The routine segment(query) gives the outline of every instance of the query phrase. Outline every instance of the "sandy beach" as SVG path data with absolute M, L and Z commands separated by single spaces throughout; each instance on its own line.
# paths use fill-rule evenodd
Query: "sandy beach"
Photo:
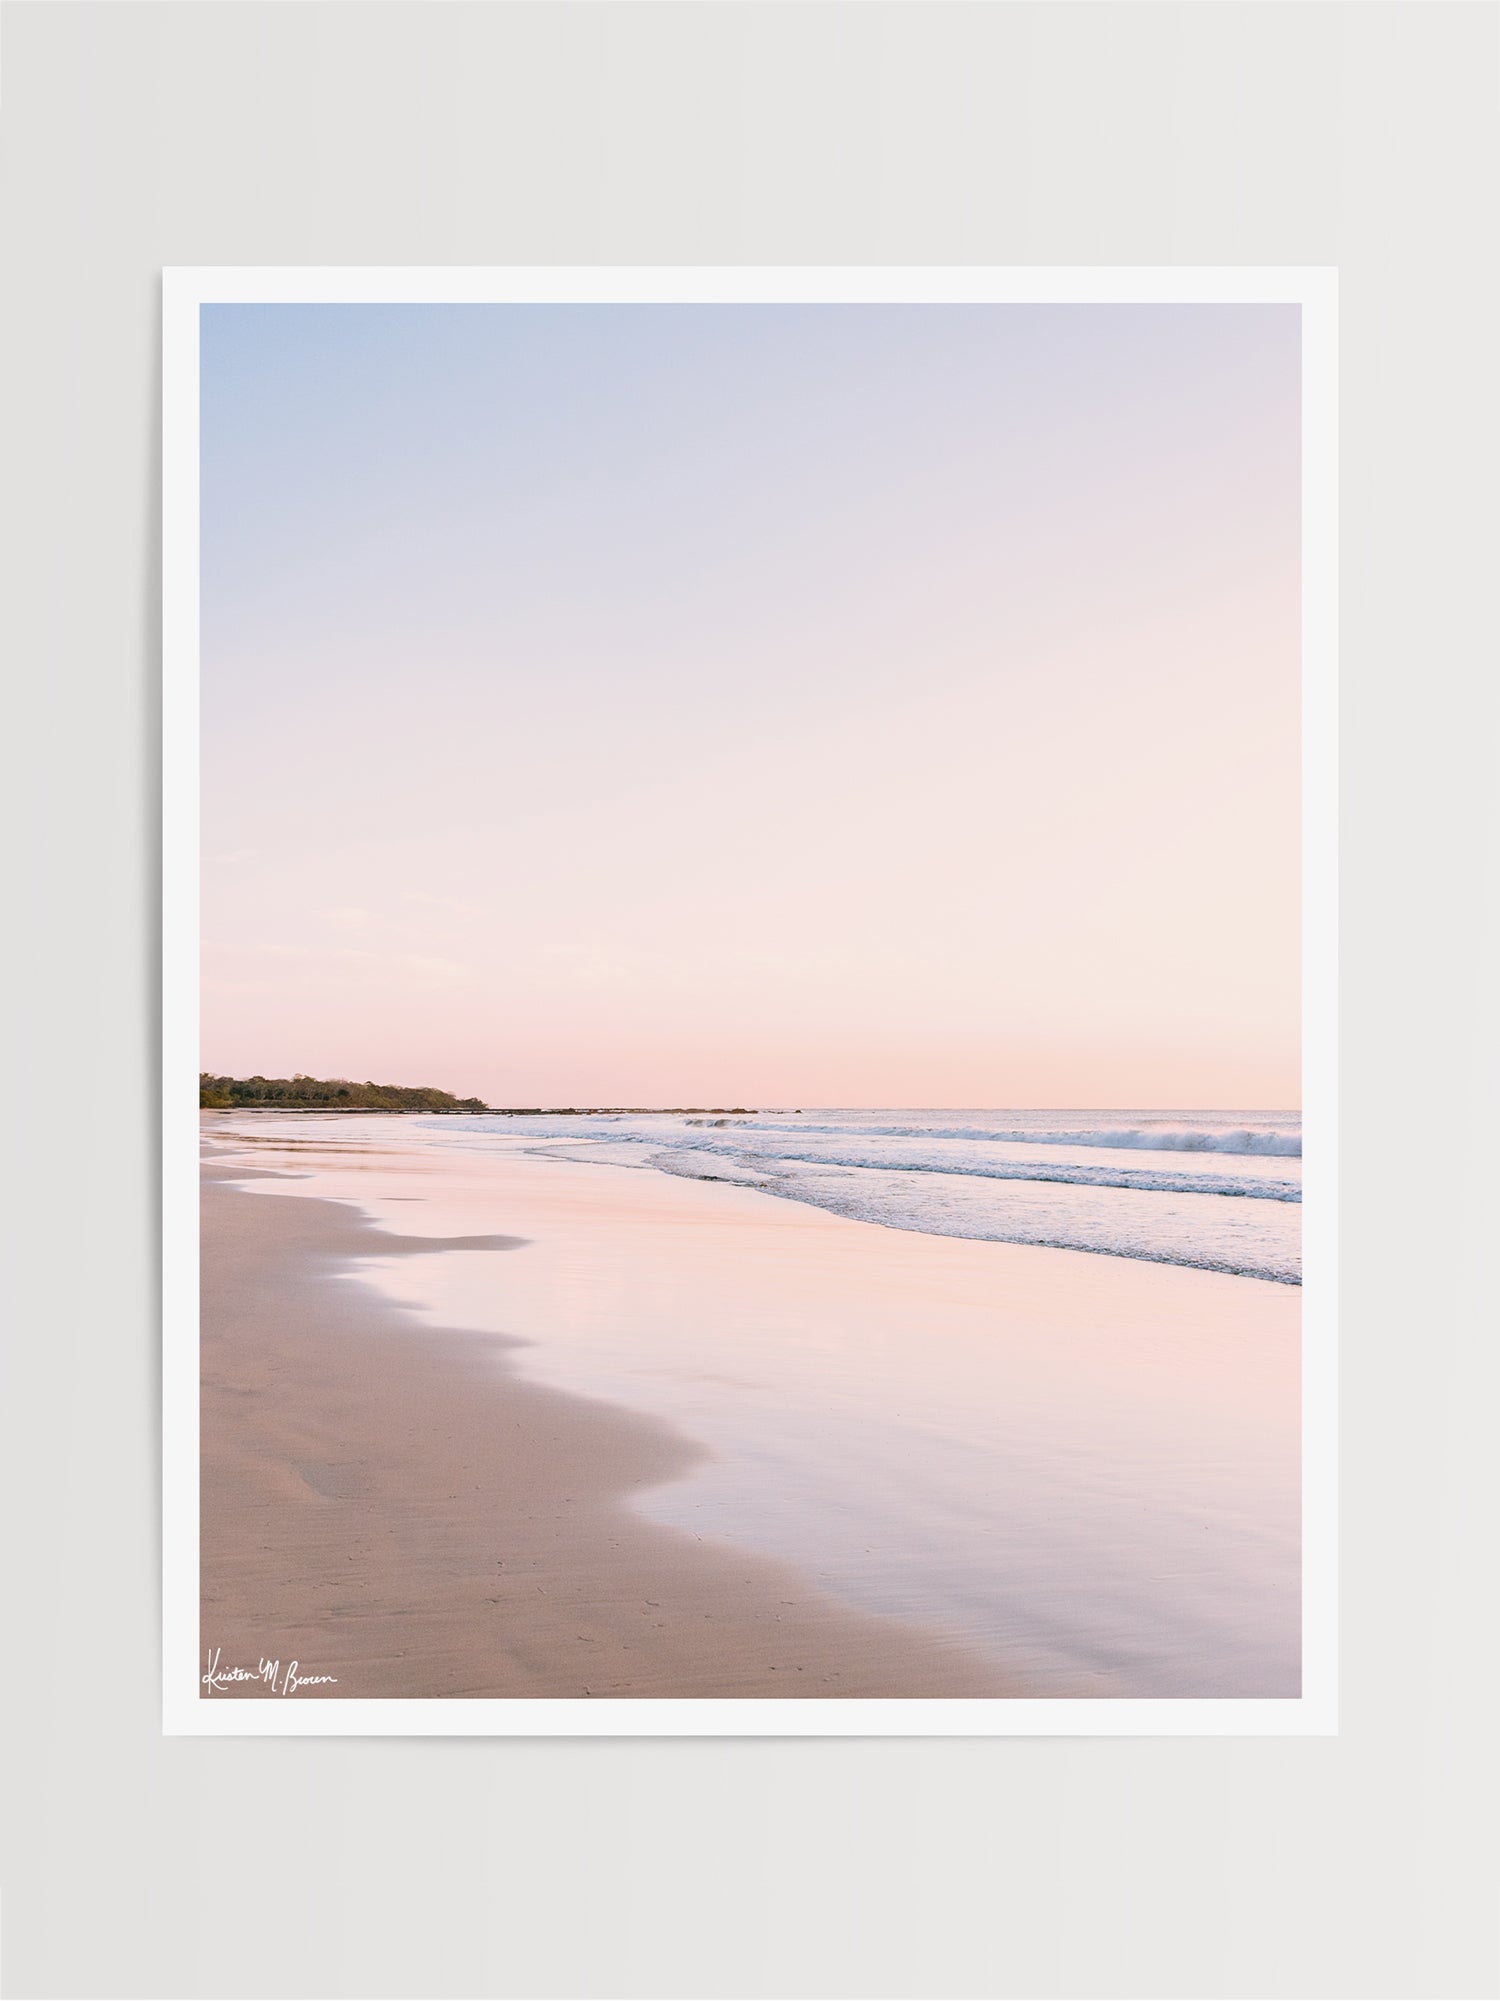
M 349 1284 L 346 1273 L 375 1248 L 383 1259 L 440 1250 L 441 1242 L 377 1233 L 346 1204 L 313 1199 L 270 1201 L 225 1184 L 211 1165 L 203 1188 L 202 1498 L 202 1644 L 227 1667 L 296 1659 L 308 1677 L 296 1697 L 967 1696 L 1018 1693 L 993 1667 L 935 1636 L 852 1611 L 817 1593 L 781 1565 L 641 1522 L 620 1505 L 632 1491 L 683 1472 L 698 1455 L 691 1443 L 656 1422 L 529 1384 L 496 1363 L 493 1340 L 435 1328 Z M 264 1683 L 227 1682 L 205 1699 L 267 1696 Z M 447 1245 L 507 1255 L 504 1237 L 469 1237 Z
M 740 1187 L 554 1158 L 452 1127 L 433 1134 L 400 1119 L 334 1120 L 209 1119 L 203 1227 L 203 1647 L 235 1665 L 276 1657 L 338 1679 L 298 1692 L 329 1696 L 1162 1695 L 1289 1696 L 1299 1689 L 1299 1295 L 1293 1287 L 1140 1261 L 888 1230 Z

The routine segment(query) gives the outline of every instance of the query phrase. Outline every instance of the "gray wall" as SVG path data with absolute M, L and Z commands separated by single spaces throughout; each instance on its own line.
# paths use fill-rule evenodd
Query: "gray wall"
M 1497 324 L 1495 10 L 1455 5 L 36 5 L 3 9 L 6 779 L 11 1123 L 5 1158 L 19 1282 L 8 1405 L 6 1993 L 16 1996 L 1483 1996 L 1496 1986 L 1492 1688 L 1497 1634 L 1486 1566 L 1497 1341 L 1486 1245 L 1496 1215 L 1493 914 L 1480 873 L 1492 788 Z M 1343 268 L 1345 450 L 1346 1158 L 1344 1729 L 1338 1740 L 910 1742 L 163 1741 L 158 1731 L 153 1135 L 157 272 L 164 263 L 338 262 L 1335 262 Z

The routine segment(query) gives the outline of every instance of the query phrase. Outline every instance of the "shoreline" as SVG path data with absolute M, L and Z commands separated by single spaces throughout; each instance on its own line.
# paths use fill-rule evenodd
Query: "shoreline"
M 850 1220 L 924 1236 L 1101 1256 L 1301 1288 L 1300 1137 L 1238 1130 L 1230 1113 L 1221 1132 L 1156 1135 L 1157 1115 L 1119 1114 L 1142 1123 L 1142 1130 L 1009 1129 L 1030 1114 L 1008 1113 L 1006 1128 L 945 1130 L 920 1113 L 853 1111 L 809 1127 L 756 1124 L 761 1114 L 710 1116 L 530 1113 L 518 1131 L 519 1114 L 487 1114 L 452 1122 L 418 1113 L 365 1114 L 345 1122 L 337 1111 L 256 1109 L 255 1117 L 207 1114 L 202 1130 L 242 1144 L 291 1131 L 340 1139 L 383 1117 L 387 1133 L 409 1120 L 416 1132 L 397 1143 L 422 1145 L 424 1132 L 464 1147 L 595 1165 L 647 1167 L 685 1179 L 738 1186 Z M 1044 1116 L 1063 1128 L 1096 1115 L 1058 1111 Z M 741 1125 L 745 1133 L 689 1131 Z M 966 1143 L 988 1138 L 995 1146 L 974 1151 Z M 971 1111 L 969 1122 L 1000 1116 Z
M 955 1642 L 900 1620 L 863 1613 L 819 1592 L 784 1563 L 651 1523 L 625 1507 L 628 1496 L 679 1476 L 710 1455 L 659 1420 L 526 1380 L 502 1356 L 521 1342 L 431 1325 L 416 1312 L 344 1281 L 366 1259 L 460 1250 L 508 1256 L 519 1240 L 502 1236 L 398 1237 L 362 1219 L 348 1203 L 311 1196 L 269 1201 L 233 1184 L 262 1176 L 209 1159 L 203 1173 L 201 1652 L 230 1667 L 298 1661 L 298 1698 L 989 1696 L 1031 1694 Z M 258 1678 L 198 1692 L 207 1700 L 264 1698 L 273 1692 Z

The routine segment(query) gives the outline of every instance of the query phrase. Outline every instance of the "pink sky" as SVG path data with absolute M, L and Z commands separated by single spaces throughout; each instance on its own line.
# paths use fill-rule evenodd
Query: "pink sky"
M 209 308 L 204 339 L 204 1067 L 436 1084 L 500 1104 L 1290 1107 L 1298 1102 L 1298 329 L 1294 308 Z

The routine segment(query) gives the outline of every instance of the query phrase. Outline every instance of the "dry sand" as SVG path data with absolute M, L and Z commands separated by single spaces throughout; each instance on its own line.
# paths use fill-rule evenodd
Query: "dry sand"
M 644 1523 L 621 1506 L 623 1496 L 681 1473 L 701 1456 L 691 1441 L 646 1418 L 535 1386 L 496 1367 L 493 1338 L 433 1328 L 344 1279 L 362 1256 L 487 1247 L 504 1256 L 507 1238 L 401 1238 L 376 1230 L 345 1204 L 314 1199 L 268 1200 L 226 1184 L 229 1172 L 208 1167 L 203 1191 L 202 1450 L 202 1649 L 230 1668 L 272 1659 L 336 1681 L 300 1687 L 296 1699 L 367 1697 L 841 1697 L 1017 1695 L 990 1666 L 937 1635 L 844 1608 L 775 1562 Z M 203 1694 L 206 1700 L 269 1696 L 258 1679 Z

